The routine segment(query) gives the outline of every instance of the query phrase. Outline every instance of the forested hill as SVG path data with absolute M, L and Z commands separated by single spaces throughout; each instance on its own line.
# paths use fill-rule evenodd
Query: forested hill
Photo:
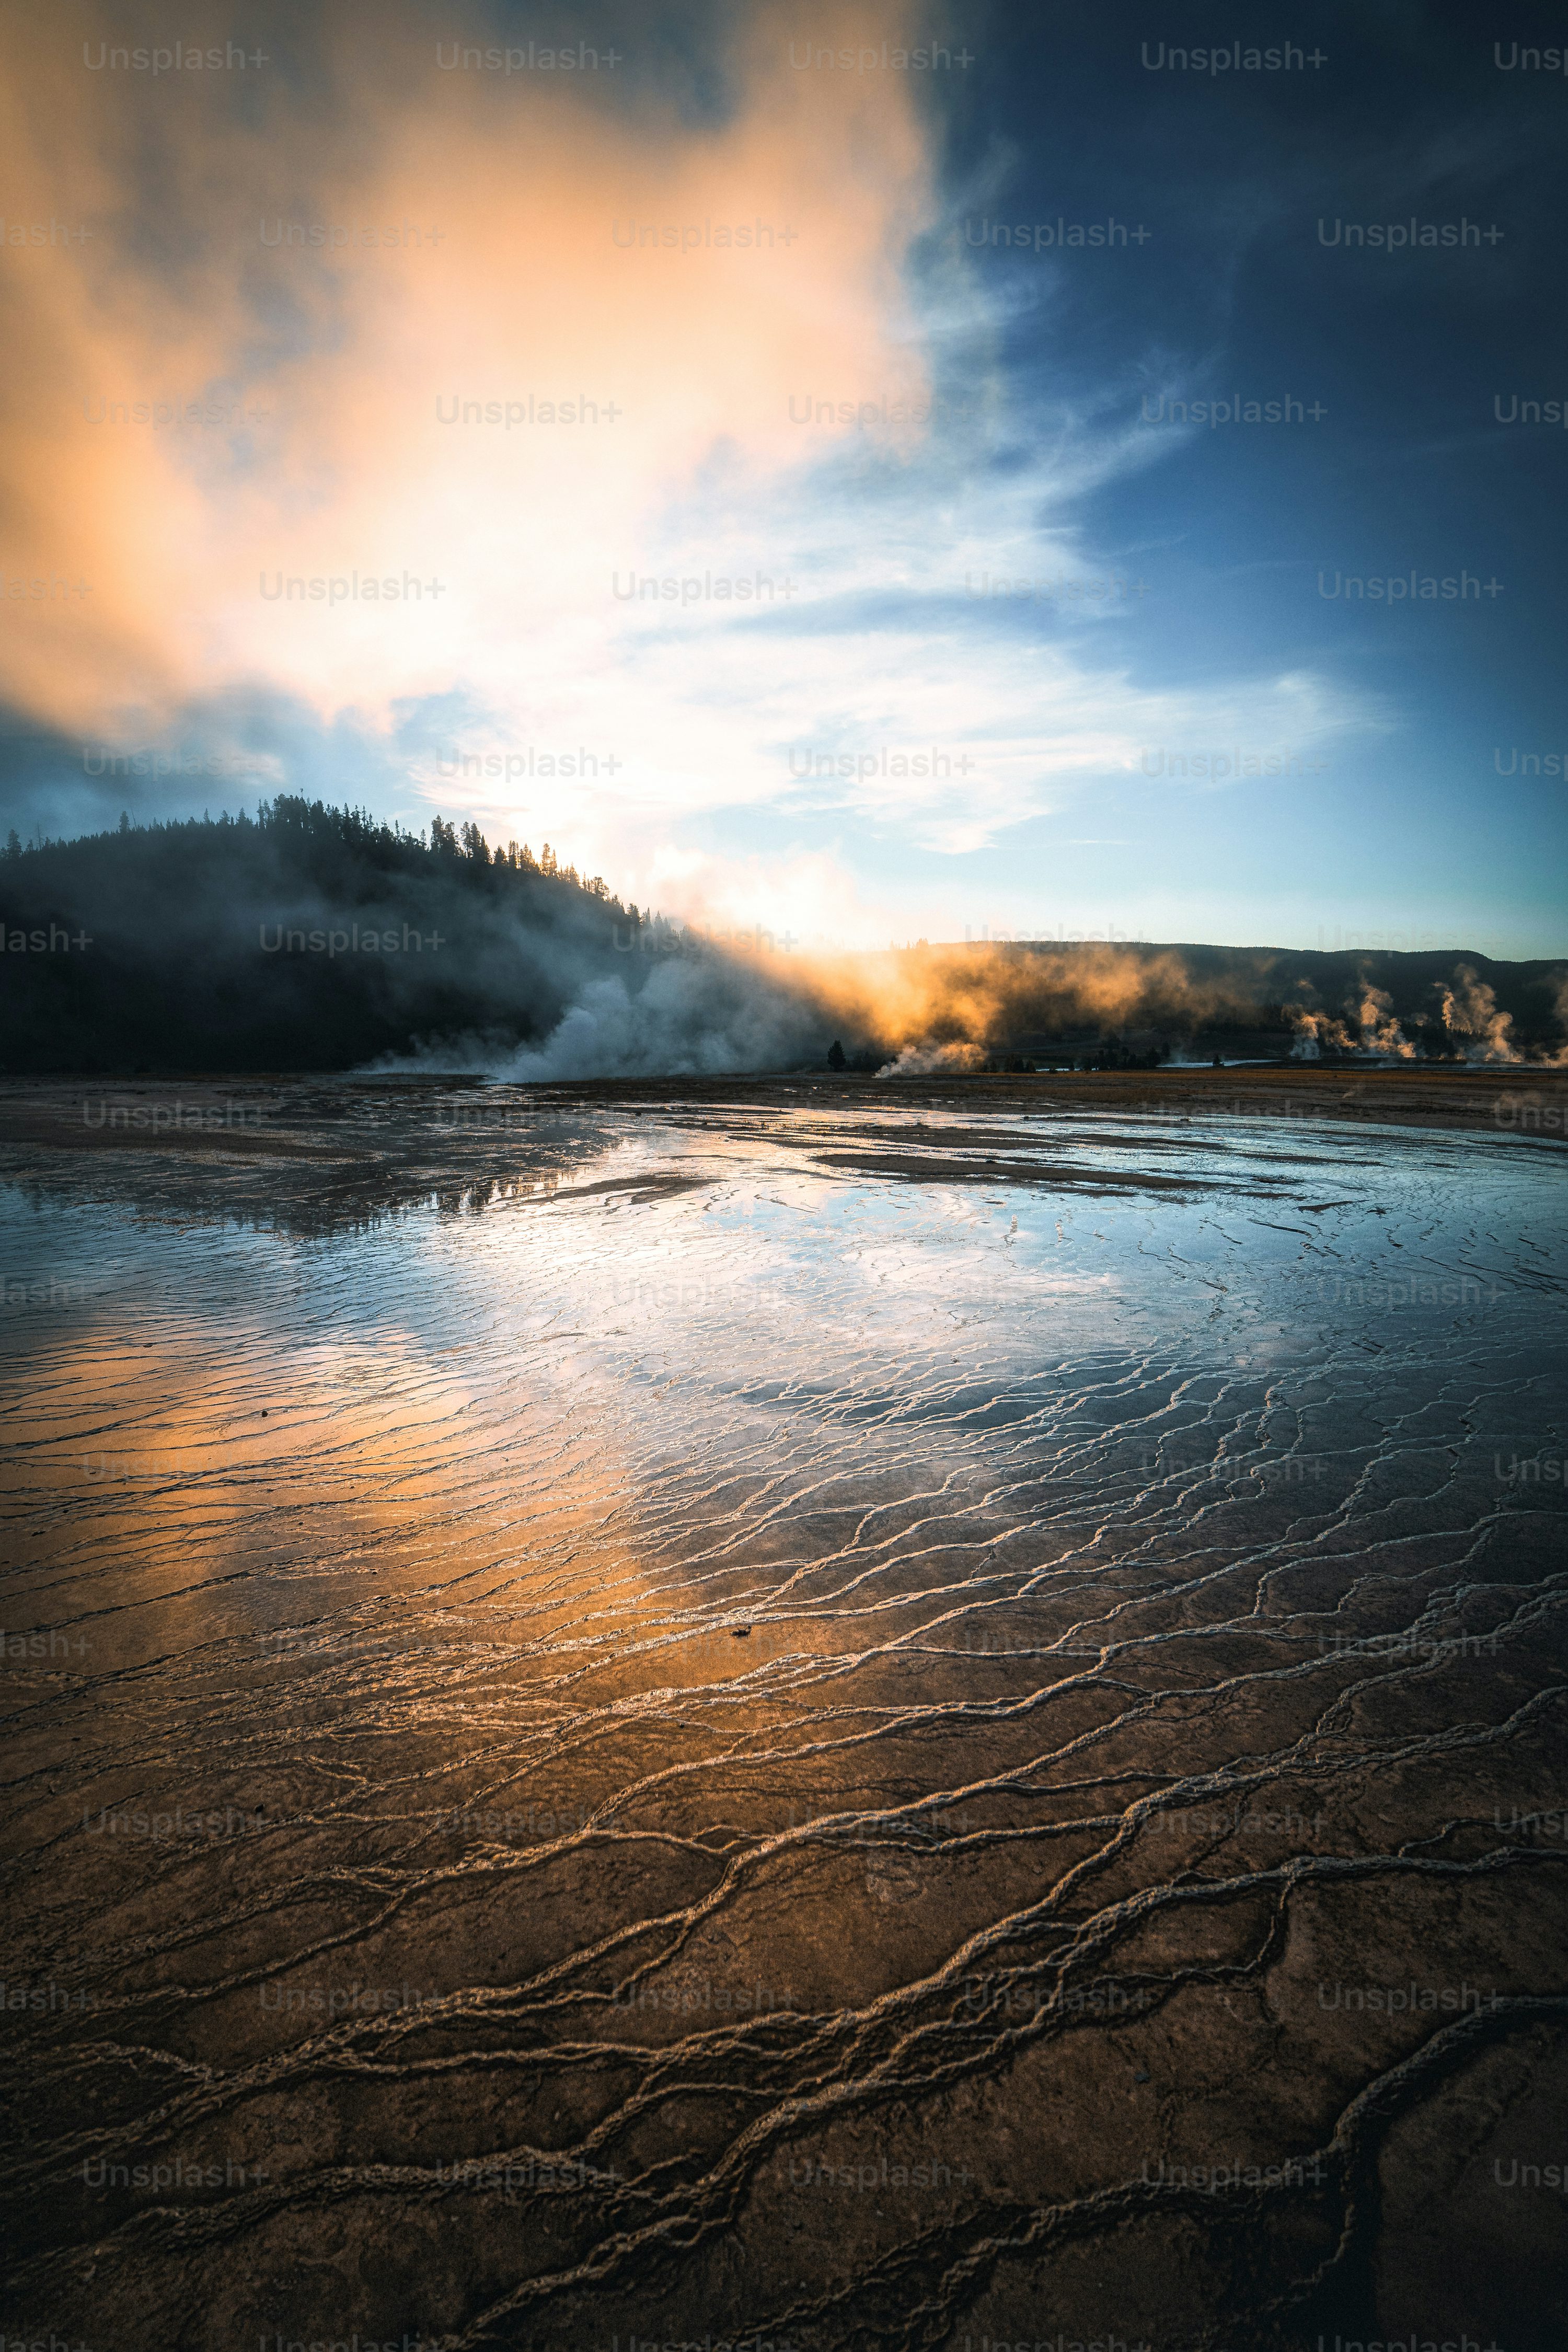
M 281 794 L 256 814 L 133 826 L 76 840 L 24 845 L 13 833 L 0 859 L 1 1065 L 12 1074 L 38 1070 L 342 1069 L 423 1039 L 477 1033 L 503 1045 L 538 1042 L 550 1032 L 585 980 L 614 971 L 634 993 L 676 932 L 542 853 L 489 847 L 476 827 L 432 821 L 429 842 L 360 813 Z
M 542 850 L 491 849 L 474 825 L 432 821 L 428 841 L 351 810 L 281 795 L 256 814 L 132 826 L 69 842 L 9 843 L 0 856 L 0 1069 L 9 1072 L 340 1071 L 427 1048 L 446 1065 L 538 1076 L 766 1070 L 821 1065 L 835 1036 L 858 1067 L 878 1067 L 904 1047 L 958 1041 L 1004 1058 L 1066 1049 L 1097 1065 L 1186 1052 L 1280 1056 L 1295 1049 L 1334 1058 L 1382 1052 L 1501 1063 L 1563 1053 L 1568 968 L 1559 961 L 1500 962 L 1459 951 L 1322 950 L 1047 940 L 917 946 L 905 954 L 753 960 L 621 902 Z

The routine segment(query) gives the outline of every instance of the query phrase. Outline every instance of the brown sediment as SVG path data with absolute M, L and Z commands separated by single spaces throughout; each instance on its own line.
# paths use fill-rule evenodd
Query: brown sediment
M 311 1107 L 341 1089 L 361 1108 L 458 1104 L 465 1119 L 449 1132 L 468 1143 L 486 1137 L 486 1118 L 601 1109 L 673 1113 L 716 1108 L 739 1116 L 804 1110 L 831 1115 L 937 1109 L 974 1116 L 1089 1117 L 1105 1112 L 1160 1118 L 1221 1117 L 1343 1120 L 1485 1129 L 1521 1139 L 1562 1142 L 1568 1132 L 1568 1069 L 1538 1067 L 1425 1066 L 1374 1068 L 1293 1064 L 1281 1066 L 887 1079 L 856 1074 L 803 1073 L 767 1076 L 670 1076 L 517 1085 L 437 1076 L 387 1080 L 167 1075 L 131 1081 L 0 1080 L 0 1139 L 49 1148 L 103 1150 L 177 1150 L 226 1155 L 319 1156 L 325 1145 L 291 1129 L 309 1120 Z M 86 1123 L 81 1104 L 86 1094 L 145 1115 L 142 1127 Z M 237 1124 L 150 1126 L 153 1111 L 176 1097 L 184 1111 L 221 1121 L 226 1104 L 241 1114 Z
M 1496 1067 L 1357 1069 L 1296 1066 L 890 1079 L 826 1074 L 766 1078 L 595 1081 L 519 1089 L 543 1107 L 661 1108 L 712 1105 L 746 1112 L 795 1108 L 822 1111 L 940 1109 L 974 1115 L 1080 1116 L 1104 1112 L 1154 1118 L 1227 1117 L 1369 1121 L 1475 1129 L 1561 1142 L 1568 1127 L 1568 1070 Z
M 12 1659 L 6 1982 L 72 2002 L 6 2019 L 18 2120 L 7 2157 L 16 2308 L 117 2350 L 422 2336 L 463 2348 L 762 2338 L 831 2352 L 1111 2339 L 1171 2352 L 1310 2352 L 1320 2334 L 1546 2347 L 1565 2291 L 1559 2197 L 1493 2175 L 1560 2159 L 1554 2100 L 1568 2051 L 1568 1618 L 1560 1480 L 1525 1485 L 1501 1464 L 1553 1444 L 1561 1262 L 1544 1154 L 1402 1133 L 1138 1129 L 1120 1140 L 1077 1097 L 1104 1079 L 1065 1081 L 1047 1155 L 1024 1079 L 910 1089 L 854 1081 L 549 1094 L 533 1129 L 447 1135 L 421 1088 L 265 1097 L 372 1199 L 471 1172 L 475 1191 L 340 1249 L 335 1208 L 309 1246 L 230 1233 L 213 1209 L 260 1199 L 255 1161 L 10 1149 L 37 1202 L 110 1204 L 116 1288 L 9 1328 L 6 1626 L 62 1628 L 62 1654 Z M 1489 1268 L 1493 1297 L 1420 1325 L 1321 1301 L 1297 1266 L 1372 1275 L 1417 1247 L 1429 1265 Z M 1052 1286 L 1025 1293 L 996 1189 L 1063 1184 Z M 734 1304 L 772 1248 L 800 1254 L 810 1281 L 759 1322 Z M 1259 1292 L 1237 1320 L 1215 1288 L 1183 1320 L 1194 1245 Z M 1144 1199 L 1079 1208 L 1085 1146 Z M 99 2180 L 97 2166 L 218 2166 L 218 2182 Z M 1134 1293 L 1105 1242 L 1126 1227 L 1164 1286 Z M 774 1244 L 763 1212 L 774 1196 L 833 1206 Z M 1309 1218 L 1290 1240 L 1254 1208 L 1260 1173 Z M 882 1283 L 927 1258 L 925 1287 L 889 1308 Z M 659 1303 L 667 1265 L 695 1277 L 689 1312 Z M 904 1181 L 934 1171 L 976 1196 L 962 1207 Z M 646 1265 L 653 1307 L 603 1311 Z M 274 1202 L 321 1180 L 279 1160 Z M 494 1170 L 517 1188 L 468 1216 Z
M 902 1182 L 985 1184 L 1014 1183 L 1110 1195 L 1164 1191 L 1186 1192 L 1205 1189 L 1204 1178 L 1142 1172 L 1121 1177 L 1022 1157 L 1005 1161 L 976 1153 L 965 1155 L 915 1154 L 897 1150 L 817 1150 L 812 1152 L 814 1163 L 822 1168 L 882 1177 Z

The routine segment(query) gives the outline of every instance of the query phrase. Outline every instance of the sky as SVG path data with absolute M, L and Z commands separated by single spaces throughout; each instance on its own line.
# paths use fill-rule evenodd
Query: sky
M 301 792 L 425 827 L 434 813 L 542 848 L 674 917 L 803 946 L 1010 936 L 1563 953 L 1568 747 L 1563 537 L 1568 346 L 1559 281 L 1568 194 L 1568 27 L 1542 8 L 1300 5 L 1247 34 L 1256 11 L 667 5 L 282 7 L 6 10 L 1 99 L 0 826 L 65 835 Z

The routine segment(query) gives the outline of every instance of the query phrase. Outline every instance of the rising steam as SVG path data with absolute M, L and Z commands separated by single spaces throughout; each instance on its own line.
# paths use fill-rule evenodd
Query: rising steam
M 523 1083 L 764 1071 L 819 1063 L 836 1035 L 865 1067 L 878 1055 L 882 1077 L 954 1075 L 973 1070 L 1022 1039 L 1151 1033 L 1174 1042 L 1210 1027 L 1293 1032 L 1292 1056 L 1304 1061 L 1345 1055 L 1408 1063 L 1433 1052 L 1479 1064 L 1516 1064 L 1526 1058 L 1511 1034 L 1514 1016 L 1498 1007 L 1495 989 L 1461 961 L 1435 979 L 1430 966 L 1389 975 L 1402 1000 L 1359 968 L 1374 958 L 1193 947 L 975 945 L 826 957 L 721 949 L 692 933 L 670 935 L 673 951 L 650 966 L 584 972 L 557 1025 L 535 1046 L 433 1040 L 406 1066 L 468 1067 Z M 1558 1016 L 1568 1011 L 1568 975 L 1559 979 Z
M 716 958 L 698 953 L 660 961 L 635 994 L 618 973 L 589 981 L 541 1048 L 517 1050 L 488 1064 L 493 1075 L 515 1082 L 539 1082 L 663 1076 L 699 1076 L 776 1068 L 821 1055 L 819 1023 L 810 1006 Z
M 1439 989 L 1441 1022 L 1453 1036 L 1462 1044 L 1467 1062 L 1516 1064 L 1524 1058 L 1509 1037 L 1513 1017 L 1498 1010 L 1493 988 L 1479 981 L 1470 967 L 1458 965 L 1453 986 Z
M 919 1045 L 905 1045 L 895 1059 L 883 1066 L 877 1074 L 879 1078 L 971 1072 L 984 1061 L 984 1047 L 969 1043 L 933 1044 L 928 1041 Z
M 1458 963 L 1448 982 L 1433 982 L 1434 1022 L 1441 1032 L 1445 1047 L 1473 1065 L 1514 1066 L 1527 1058 L 1512 1039 L 1513 1015 L 1498 1008 L 1494 988 L 1479 979 L 1472 967 Z M 1387 1058 L 1414 1059 L 1419 1050 L 1393 1014 L 1393 1001 L 1385 992 L 1367 985 L 1361 991 L 1359 1003 L 1339 1015 L 1304 1006 L 1287 1007 L 1297 1031 L 1291 1049 L 1293 1058 L 1320 1059 L 1324 1047 Z M 1567 979 L 1558 986 L 1557 1010 L 1560 1021 L 1568 1003 Z
M 1359 1005 L 1342 1018 L 1319 1011 L 1292 1005 L 1286 1008 L 1298 1032 L 1290 1048 L 1293 1059 L 1319 1060 L 1326 1045 L 1341 1051 L 1402 1059 L 1415 1059 L 1418 1047 L 1407 1038 L 1393 1012 L 1393 1000 L 1386 992 L 1367 985 L 1362 991 Z

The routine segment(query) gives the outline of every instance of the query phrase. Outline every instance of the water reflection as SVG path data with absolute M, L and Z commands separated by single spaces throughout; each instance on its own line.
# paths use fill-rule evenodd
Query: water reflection
M 15 1982 L 62 1992 L 19 2021 L 30 2095 L 14 2192 L 26 2304 L 94 2342 L 165 2345 L 199 2304 L 213 2342 L 415 2332 L 468 2344 L 752 2332 L 826 2346 L 1059 2331 L 1174 2341 L 1280 2298 L 1280 2328 L 1373 2310 L 1382 2291 L 1362 2184 L 1380 2148 L 1355 2101 L 1425 2045 L 1424 2012 L 1321 1999 L 1322 1985 L 1483 1983 L 1476 2063 L 1560 1988 L 1562 1927 L 1550 1843 L 1497 1831 L 1560 1798 L 1561 1487 L 1499 1473 L 1552 1449 L 1563 1255 L 1551 1164 L 1472 1137 L 1211 1125 L 691 1108 L 436 1125 L 429 1091 L 292 1086 L 236 1150 L 11 1146 L 2 1233 L 7 1280 L 6 1627 L 51 1643 L 5 1660 L 16 1762 L 7 1847 Z

